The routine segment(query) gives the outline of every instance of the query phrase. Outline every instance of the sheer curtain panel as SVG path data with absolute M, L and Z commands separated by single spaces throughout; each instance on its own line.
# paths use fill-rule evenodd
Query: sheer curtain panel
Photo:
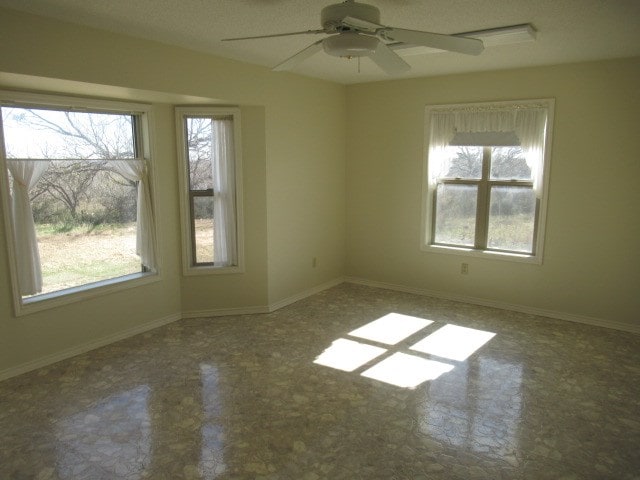
M 214 119 L 212 130 L 212 156 L 214 203 L 213 209 L 214 223 L 214 262 L 216 266 L 230 266 L 237 265 L 238 261 L 236 242 L 236 222 L 234 148 L 233 123 L 232 119 Z
M 536 198 L 540 199 L 542 195 L 544 153 L 546 132 L 547 116 L 547 110 L 542 108 L 519 109 L 516 120 L 516 132 L 521 143 L 521 147 L 525 155 L 525 160 L 531 171 Z
M 434 188 L 437 180 L 448 172 L 450 165 L 450 158 L 447 154 L 446 150 L 455 134 L 455 116 L 450 112 L 433 112 L 431 115 L 431 125 L 428 161 L 428 169 L 429 189 Z
M 120 174 L 129 181 L 138 182 L 137 193 L 136 252 L 140 257 L 142 265 L 153 271 L 157 268 L 155 247 L 156 243 L 153 209 L 151 198 L 150 186 L 148 170 L 145 160 L 114 160 L 107 163 L 116 172 Z
M 42 278 L 41 265 L 34 220 L 29 195 L 29 190 L 34 187 L 49 167 L 50 162 L 42 160 L 23 160 L 7 159 L 7 165 L 13 180 L 12 184 L 13 190 L 11 200 L 11 219 L 14 233 L 17 274 L 20 294 L 24 296 L 36 294 L 42 291 Z

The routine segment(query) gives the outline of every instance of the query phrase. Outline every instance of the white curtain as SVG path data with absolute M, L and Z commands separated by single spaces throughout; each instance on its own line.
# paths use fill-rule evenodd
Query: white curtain
M 453 113 L 455 118 L 454 122 L 455 134 L 449 145 L 464 146 L 504 146 L 519 145 L 520 142 L 515 133 L 516 117 L 517 113 L 516 109 L 510 108 L 507 109 L 501 108 L 495 110 L 486 108 L 477 110 L 467 109 Z
M 216 266 L 228 266 L 237 265 L 236 226 L 236 221 L 234 151 L 233 121 L 229 119 L 214 119 L 212 129 L 212 156 L 214 203 L 214 262 Z
M 540 199 L 542 193 L 543 173 L 544 151 L 546 134 L 547 110 L 543 108 L 519 109 L 516 119 L 516 132 L 521 142 L 521 147 L 525 155 L 525 159 L 532 173 L 533 187 L 537 198 Z
M 28 191 L 35 186 L 49 166 L 50 162 L 39 160 L 17 160 L 7 159 L 7 165 L 13 179 L 13 192 L 11 200 L 11 218 L 14 235 L 18 282 L 20 293 L 23 296 L 36 294 L 42 291 L 42 278 L 40 258 L 31 204 Z
M 514 131 L 515 127 L 516 114 L 516 110 L 512 108 L 501 108 L 496 110 L 490 109 L 478 109 L 480 110 L 466 109 L 452 113 L 455 117 L 455 130 L 458 132 L 503 132 Z
M 531 170 L 536 196 L 540 198 L 542 185 L 544 147 L 547 112 L 545 107 L 537 105 L 520 106 L 480 107 L 463 107 L 431 112 L 431 133 L 429 149 L 429 183 L 432 188 L 437 179 L 447 173 L 451 159 L 446 152 L 446 147 L 455 144 L 468 144 L 467 139 L 472 138 L 483 140 L 478 145 L 505 145 L 505 139 L 510 138 L 517 140 L 524 153 L 527 164 Z M 465 139 L 464 143 L 456 143 L 455 138 Z
M 130 181 L 138 182 L 137 193 L 137 211 L 136 252 L 140 257 L 142 265 L 151 270 L 156 270 L 157 265 L 155 247 L 156 243 L 153 210 L 151 199 L 150 183 L 147 165 L 145 160 L 109 160 L 107 164 L 115 171 Z
M 428 164 L 429 188 L 433 188 L 438 178 L 443 176 L 448 172 L 450 165 L 451 158 L 447 153 L 447 148 L 454 136 L 455 132 L 455 115 L 450 112 L 432 112 L 431 117 L 430 140 L 429 147 Z

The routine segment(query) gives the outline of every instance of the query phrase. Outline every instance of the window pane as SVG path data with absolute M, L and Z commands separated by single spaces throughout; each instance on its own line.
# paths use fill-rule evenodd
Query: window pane
M 213 230 L 214 226 L 213 219 L 213 196 L 193 196 L 193 210 L 195 238 L 195 263 L 210 263 L 214 262 L 213 242 Z
M 8 158 L 16 158 L 83 159 L 126 159 L 135 158 L 135 149 L 133 119 L 132 115 L 51 110 L 2 107 L 5 146 Z
M 488 230 L 488 248 L 528 253 L 532 253 L 536 200 L 532 187 L 520 187 L 496 186 L 491 188 L 490 208 Z
M 28 193 L 32 207 L 42 271 L 42 294 L 141 272 L 141 261 L 136 252 L 136 220 L 137 182 L 126 179 L 109 165 L 110 160 L 136 158 L 135 115 L 129 114 L 57 110 L 37 108 L 2 107 L 3 130 L 7 156 L 11 158 L 33 159 L 38 162 L 47 160 L 47 169 Z
M 212 118 L 187 117 L 187 139 L 189 167 L 189 181 L 191 190 L 205 190 L 213 188 L 213 178 L 211 153 L 212 137 Z
M 491 160 L 491 179 L 504 179 L 531 180 L 531 170 L 525 160 L 524 153 L 520 147 L 513 146 L 511 147 L 492 147 Z
M 459 146 L 451 147 L 447 147 L 447 154 L 449 158 L 449 167 L 444 177 L 451 178 L 480 179 L 482 175 L 482 158 L 483 156 L 482 147 L 474 146 Z
M 136 251 L 136 211 L 137 189 L 136 183 L 128 180 L 116 173 L 106 170 L 104 161 L 52 161 L 47 171 L 30 191 L 43 277 L 43 293 L 51 292 L 130 274 L 141 272 L 141 263 Z
M 438 184 L 437 189 L 436 210 L 435 243 L 440 243 L 467 246 L 474 246 L 477 198 L 477 185 L 462 185 Z

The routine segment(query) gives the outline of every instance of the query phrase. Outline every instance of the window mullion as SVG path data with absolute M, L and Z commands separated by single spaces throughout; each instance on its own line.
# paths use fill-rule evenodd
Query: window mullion
M 490 159 L 491 155 L 491 147 L 483 147 L 482 176 L 478 184 L 478 193 L 476 219 L 475 242 L 475 248 L 485 250 L 487 245 L 488 229 L 489 187 Z

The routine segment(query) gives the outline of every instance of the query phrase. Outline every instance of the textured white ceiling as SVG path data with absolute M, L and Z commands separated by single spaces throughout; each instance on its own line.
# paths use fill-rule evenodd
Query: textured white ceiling
M 361 0 L 381 8 L 381 23 L 390 26 L 448 34 L 529 23 L 538 31 L 536 42 L 490 47 L 477 57 L 448 53 L 414 55 L 404 58 L 413 68 L 401 77 L 413 77 L 563 63 L 640 55 L 640 0 Z M 32 13 L 184 47 L 271 68 L 322 36 L 307 35 L 237 42 L 220 42 L 223 38 L 288 32 L 320 28 L 320 10 L 336 0 L 0 0 L 0 5 Z M 357 61 L 330 57 L 322 51 L 295 68 L 295 73 L 347 84 L 390 79 L 368 59 L 362 59 L 359 72 Z

